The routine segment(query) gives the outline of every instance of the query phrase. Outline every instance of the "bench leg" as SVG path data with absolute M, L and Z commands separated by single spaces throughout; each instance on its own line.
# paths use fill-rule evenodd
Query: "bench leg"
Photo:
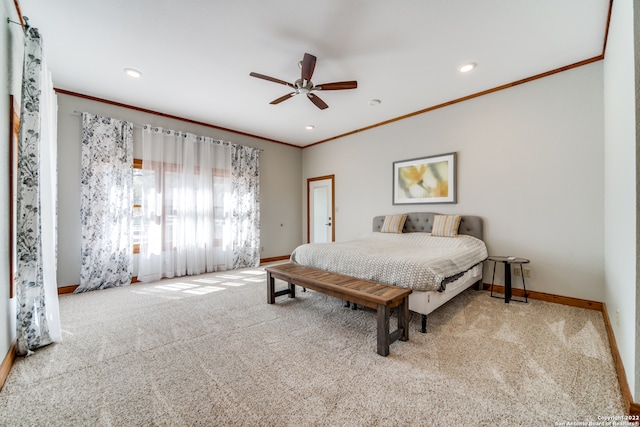
M 388 356 L 389 352 L 390 341 L 389 330 L 389 324 L 390 310 L 388 306 L 384 305 L 378 305 L 377 312 L 377 353 L 382 356 Z
M 289 296 L 291 298 L 295 298 L 295 284 L 291 282 L 288 282 Z
M 426 332 L 427 319 L 427 315 L 422 314 L 421 317 L 421 331 L 422 333 L 426 333 L 427 331 Z
M 270 304 L 274 304 L 275 302 L 275 281 L 270 272 L 267 272 L 267 303 Z
M 291 298 L 295 298 L 295 286 L 292 282 L 288 281 L 288 287 L 284 289 L 277 291 L 275 289 L 275 277 L 267 270 L 267 304 L 273 304 L 276 302 L 276 298 L 283 295 L 287 295 Z
M 409 320 L 408 309 L 408 298 L 405 298 L 401 304 L 398 307 L 397 311 L 398 329 L 402 330 L 402 333 L 399 339 L 402 341 L 408 341 L 409 337 L 409 323 L 408 318 Z

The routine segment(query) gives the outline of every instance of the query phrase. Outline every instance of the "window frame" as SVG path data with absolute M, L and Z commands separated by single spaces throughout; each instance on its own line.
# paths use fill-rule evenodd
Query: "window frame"
M 142 159 L 138 159 L 134 158 L 133 161 L 133 169 L 138 169 L 142 170 Z M 140 243 L 133 243 L 133 254 L 139 254 L 140 250 Z M 142 204 L 135 204 L 135 200 L 133 204 L 133 208 L 134 210 L 137 208 L 141 209 L 142 208 Z

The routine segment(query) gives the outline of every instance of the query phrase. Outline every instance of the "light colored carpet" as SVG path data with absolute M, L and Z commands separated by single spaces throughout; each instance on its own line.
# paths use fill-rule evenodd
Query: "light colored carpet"
M 429 316 L 429 333 L 419 333 L 419 315 L 412 316 L 409 342 L 393 342 L 388 358 L 376 355 L 376 323 L 374 311 L 345 309 L 339 300 L 313 292 L 299 292 L 296 299 L 281 297 L 275 305 L 266 304 L 265 270 L 257 268 L 60 296 L 63 342 L 39 350 L 32 357 L 18 358 L 0 395 L 0 425 L 190 426 L 241 425 L 254 426 L 348 425 L 431 426 L 554 426 L 556 422 L 597 421 L 598 416 L 623 415 L 622 400 L 602 317 L 599 312 L 530 300 L 530 304 L 507 303 L 470 289 Z

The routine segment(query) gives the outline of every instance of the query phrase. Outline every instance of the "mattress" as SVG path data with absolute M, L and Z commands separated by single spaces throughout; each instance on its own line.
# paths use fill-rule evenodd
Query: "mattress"
M 351 276 L 380 282 L 420 291 L 443 291 L 447 282 L 470 269 L 487 258 L 487 251 L 485 243 L 477 238 L 465 235 L 459 235 L 455 237 L 437 237 L 427 233 L 405 233 L 401 234 L 373 232 L 358 239 L 342 242 L 307 244 L 296 247 L 291 256 L 291 262 Z

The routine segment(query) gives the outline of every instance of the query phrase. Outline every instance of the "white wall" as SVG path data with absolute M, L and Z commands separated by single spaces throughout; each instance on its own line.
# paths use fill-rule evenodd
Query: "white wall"
M 261 259 L 288 255 L 302 241 L 300 207 L 303 203 L 299 190 L 299 183 L 301 179 L 301 149 L 190 123 L 73 96 L 60 94 L 58 98 L 59 109 L 58 118 L 58 171 L 59 175 L 58 248 L 58 287 L 78 284 L 80 273 L 80 175 L 81 153 L 81 117 L 73 111 L 82 111 L 130 121 L 136 124 L 150 124 L 166 128 L 184 131 L 263 149 L 260 159 L 261 246 L 265 248 L 261 254 Z M 134 141 L 141 139 L 141 130 L 134 127 Z
M 9 94 L 14 95 L 19 101 L 21 97 L 22 65 L 24 36 L 21 28 L 14 24 L 7 25 L 7 17 L 16 22 L 20 21 L 13 3 L 9 0 L 2 0 L 0 11 L 0 18 L 2 23 L 0 41 L 0 81 L 5 83 L 0 86 L 0 132 L 2 142 L 0 146 L 0 162 L 2 166 L 0 176 L 0 217 L 4 222 L 0 230 L 0 363 L 3 360 L 16 336 L 15 319 L 15 298 L 9 299 L 10 274 L 9 261 L 9 200 L 9 175 L 7 169 L 9 162 L 9 146 L 6 140 L 9 134 Z
M 636 96 L 634 67 L 633 0 L 615 0 L 613 6 L 604 66 L 605 140 L 605 280 L 604 299 L 614 332 L 631 391 L 637 388 L 634 384 L 635 361 L 636 285 L 637 281 L 636 272 L 637 239 L 636 222 L 637 213 L 636 206 L 637 187 L 636 182 L 636 143 L 635 102 Z M 635 401 L 640 397 L 636 389 Z
M 532 276 L 527 289 L 602 302 L 604 277 L 603 260 L 603 103 L 602 62 L 597 62 L 498 92 L 305 149 L 303 153 L 303 178 L 335 174 L 336 219 L 336 241 L 347 240 L 370 231 L 372 216 L 407 211 L 425 211 L 481 215 L 485 221 L 485 237 L 490 254 L 519 256 L 531 259 Z M 393 206 L 391 202 L 392 161 L 435 155 L 454 151 L 458 153 L 458 204 Z M 492 278 L 485 273 L 485 283 Z M 307 189 L 303 181 L 303 197 Z

